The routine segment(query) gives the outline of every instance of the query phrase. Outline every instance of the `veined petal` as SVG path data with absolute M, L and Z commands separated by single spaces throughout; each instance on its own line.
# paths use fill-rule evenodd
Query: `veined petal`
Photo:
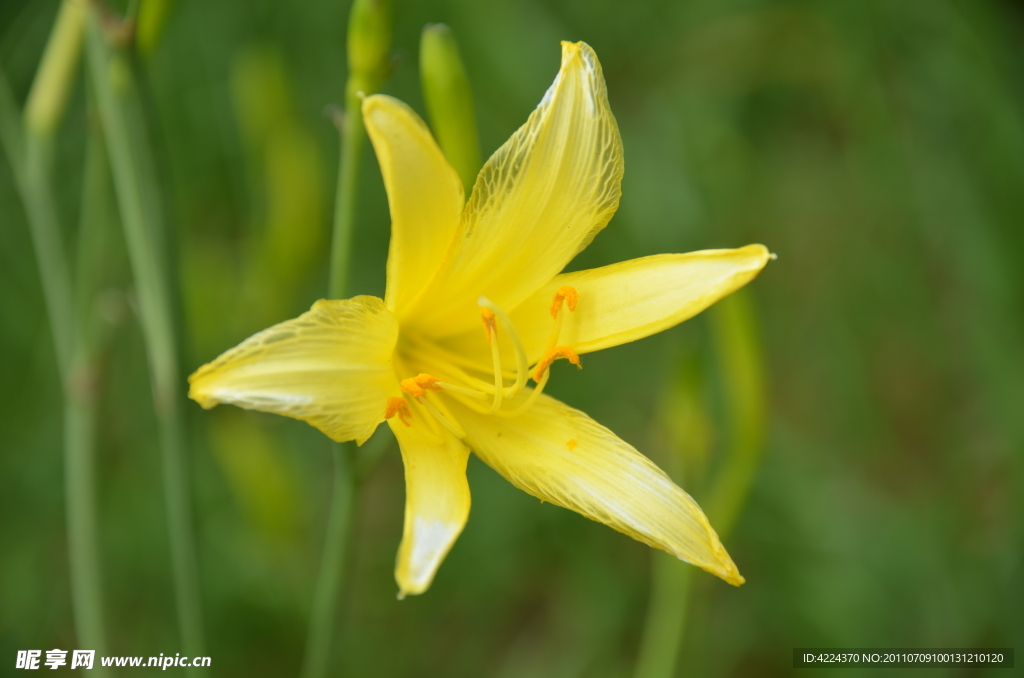
M 763 245 L 750 245 L 738 249 L 700 251 L 684 254 L 662 254 L 630 260 L 599 268 L 558 275 L 511 312 L 510 316 L 524 345 L 531 365 L 542 357 L 552 329 L 553 321 L 550 310 L 555 292 L 565 286 L 575 288 L 580 295 L 574 312 L 563 309 L 562 328 L 556 343 L 571 347 L 577 354 L 595 351 L 644 338 L 689 319 L 754 279 L 773 256 Z M 491 361 L 489 349 L 480 332 L 472 330 L 462 335 L 444 340 L 445 349 L 465 362 L 485 366 Z M 512 354 L 506 342 L 502 350 L 511 360 Z
M 549 311 L 555 292 L 564 286 L 575 288 L 580 295 L 575 311 L 569 313 L 566 308 L 558 344 L 569 346 L 579 355 L 630 342 L 661 332 L 694 316 L 753 280 L 773 256 L 762 244 L 734 249 L 697 251 L 685 254 L 661 254 L 626 261 L 603 267 L 559 275 L 513 311 L 511 315 L 532 362 L 540 358 L 551 330 L 552 319 Z
M 388 397 L 399 389 L 390 363 L 398 335 L 398 323 L 378 297 L 359 296 L 346 300 L 320 300 L 299 317 L 276 325 L 256 334 L 199 369 L 189 377 L 189 396 L 207 410 L 222 403 L 284 415 L 308 422 L 336 441 L 356 440 L 361 445 L 382 421 Z
M 470 510 L 470 493 L 466 473 L 469 450 L 463 443 L 442 427 L 430 427 L 431 416 L 421 407 L 412 402 L 412 416 L 408 426 L 397 416 L 389 420 L 389 424 L 399 442 L 405 468 L 406 492 L 405 525 L 396 565 L 395 575 L 400 591 L 399 596 L 424 593 L 430 585 L 438 568 L 464 527 Z
M 651 461 L 585 414 L 543 394 L 529 410 L 516 418 L 480 415 L 460 406 L 457 416 L 468 434 L 466 440 L 479 457 L 520 489 L 543 500 L 572 510 L 695 565 L 737 586 L 744 581 L 698 504 Z
M 460 230 L 433 285 L 417 303 L 409 322 L 432 336 L 451 336 L 478 324 L 477 298 L 483 294 L 504 308 L 513 308 L 557 274 L 606 225 L 618 207 L 623 169 L 621 142 L 616 122 L 609 107 L 603 75 L 596 55 L 587 44 L 562 42 L 562 69 L 529 120 L 492 156 L 481 171 L 463 215 Z
M 384 94 L 367 97 L 362 106 L 365 125 L 377 156 L 388 196 L 392 227 L 387 269 L 386 306 L 400 317 L 437 271 L 458 227 L 464 202 L 463 186 L 457 174 L 447 161 L 422 119 L 404 103 Z

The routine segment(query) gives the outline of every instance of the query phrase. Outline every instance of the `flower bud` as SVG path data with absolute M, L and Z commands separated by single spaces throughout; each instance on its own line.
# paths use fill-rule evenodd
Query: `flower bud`
M 392 4 L 390 0 L 354 0 L 350 14 L 348 33 L 348 48 L 349 82 L 350 86 L 369 94 L 374 92 L 384 80 L 387 70 L 392 28 Z
M 459 174 L 467 193 L 471 190 L 480 166 L 479 144 L 471 89 L 453 32 L 448 26 L 441 24 L 431 24 L 424 28 L 421 39 L 420 54 L 421 81 L 428 114 L 436 137 L 449 162 Z

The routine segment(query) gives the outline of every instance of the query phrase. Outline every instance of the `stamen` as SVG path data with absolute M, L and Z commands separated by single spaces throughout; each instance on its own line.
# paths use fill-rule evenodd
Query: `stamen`
M 497 340 L 497 333 L 494 312 L 486 306 L 481 308 L 481 318 L 483 322 L 487 339 L 490 345 L 494 378 L 494 399 L 489 414 L 493 414 L 500 408 L 502 400 L 503 386 L 502 368 L 500 352 Z
M 550 311 L 552 317 L 557 318 L 561 309 L 563 301 L 567 304 L 571 312 L 575 311 L 579 298 L 579 293 L 575 288 L 568 286 L 562 286 L 556 292 L 554 296 Z
M 440 379 L 426 373 L 422 373 L 415 377 L 405 379 L 400 382 L 401 389 L 406 393 L 420 399 L 425 395 L 427 390 L 439 391 L 443 388 L 439 385 Z
M 439 381 L 437 385 L 446 391 L 450 391 L 478 399 L 486 399 L 489 394 L 482 391 L 452 384 L 447 382 Z
M 562 328 L 564 316 L 561 312 L 563 301 L 569 308 L 570 312 L 574 312 L 579 299 L 579 293 L 574 287 L 564 286 L 557 290 L 553 297 L 550 312 L 555 321 L 554 325 L 548 339 L 545 349 L 546 354 L 551 352 L 556 347 Z
M 465 431 L 448 416 L 437 408 L 427 397 L 420 401 L 432 415 L 454 435 L 459 439 L 463 439 L 466 435 Z
M 502 309 L 484 296 L 478 298 L 478 305 L 482 307 L 482 316 L 484 308 L 491 311 L 498 319 L 514 345 L 516 357 L 517 377 L 515 384 L 504 391 L 504 397 L 509 398 L 518 393 L 526 384 L 529 372 L 528 361 L 526 351 L 510 318 Z M 499 379 L 496 377 L 496 387 L 500 389 Z M 496 342 L 492 342 L 492 353 L 495 349 Z
M 540 362 L 539 361 L 535 367 L 532 375 L 534 380 L 539 383 L 541 379 L 548 371 L 551 364 L 558 358 L 565 358 L 582 370 L 582 366 L 578 356 L 572 349 L 567 346 L 559 346 L 547 352 Z
M 397 414 L 404 425 L 411 426 L 410 421 L 412 417 L 411 412 L 405 399 L 400 397 L 390 397 L 387 402 L 384 415 L 385 419 L 390 419 Z
M 525 402 L 518 408 L 510 412 L 499 412 L 499 416 L 511 417 L 515 417 L 523 413 L 531 407 L 543 392 L 551 373 L 547 371 L 542 375 L 540 380 L 534 388 Z
M 488 341 L 493 342 L 496 331 L 495 315 L 489 308 L 485 307 L 481 309 L 481 319 L 483 323 Z

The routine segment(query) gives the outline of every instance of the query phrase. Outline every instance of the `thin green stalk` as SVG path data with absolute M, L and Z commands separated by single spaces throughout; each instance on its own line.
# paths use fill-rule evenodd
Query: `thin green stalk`
M 341 122 L 340 139 L 341 143 L 338 181 L 336 189 L 336 203 L 333 227 L 328 298 L 337 299 L 345 298 L 348 282 L 355 209 L 358 185 L 360 160 L 365 143 L 366 134 L 361 112 L 361 101 L 357 93 L 352 92 L 346 95 L 346 111 Z
M 693 567 L 664 552 L 653 553 L 651 594 L 634 678 L 670 678 L 674 675 L 684 635 L 691 587 Z
M 683 640 L 688 613 L 693 567 L 660 550 L 651 555 L 651 586 L 645 623 L 634 674 L 635 678 L 671 678 L 674 674 Z M 667 453 L 661 461 L 666 472 L 679 483 L 685 475 L 688 487 L 700 476 L 709 451 L 710 442 L 708 413 L 702 398 L 704 384 L 697 354 L 692 354 L 683 360 L 677 377 L 663 396 L 660 408 L 661 429 L 667 442 Z
M 62 385 L 64 412 L 63 432 L 65 475 L 65 494 L 70 584 L 74 622 L 80 647 L 107 653 L 103 610 L 95 492 L 94 454 L 96 417 L 91 349 L 85 330 L 86 314 L 75 307 L 70 273 L 62 242 L 51 182 L 52 139 L 62 117 L 81 52 L 82 26 L 81 7 L 66 1 L 61 7 L 29 96 L 24 121 L 26 136 L 22 138 L 21 117 L 5 76 L 0 71 L 0 143 L 7 153 L 27 215 L 36 254 Z M 106 668 L 96 665 L 97 676 L 108 675 Z
M 87 58 L 109 156 L 113 179 L 137 294 L 140 319 L 147 352 L 159 433 L 163 480 L 178 617 L 184 652 L 193 656 L 204 654 L 202 617 L 186 464 L 186 448 L 181 403 L 183 392 L 179 385 L 178 349 L 174 327 L 169 272 L 163 242 L 165 227 L 156 168 L 148 141 L 136 77 L 128 53 L 109 44 L 97 8 L 91 7 L 87 23 Z
M 712 337 L 725 401 L 729 443 L 724 461 L 709 487 L 705 509 L 710 521 L 723 541 L 730 534 L 741 512 L 759 465 L 763 445 L 766 414 L 763 361 L 752 304 L 747 292 L 742 290 L 718 303 L 710 312 Z M 653 557 L 651 595 L 635 674 L 636 678 L 671 678 L 675 673 L 684 636 L 693 568 L 665 554 L 659 553 Z M 704 449 L 710 437 L 701 432 L 707 426 L 708 416 L 703 402 L 705 386 L 687 369 L 676 385 L 675 399 L 670 397 L 670 428 L 676 428 L 672 447 L 676 448 L 666 468 L 670 475 L 679 476 L 682 456 L 688 457 L 688 476 L 702 477 L 708 450 Z
M 717 304 L 710 315 L 713 337 L 723 382 L 731 440 L 726 460 L 710 489 L 706 508 L 709 519 L 723 540 L 730 534 L 740 515 L 759 465 L 764 444 L 766 415 L 763 359 L 752 301 L 747 290 L 740 290 Z
M 337 601 L 341 591 L 352 527 L 356 495 L 356 485 L 352 465 L 353 452 L 351 443 L 332 444 L 332 452 L 334 472 L 331 502 L 325 544 L 315 591 L 302 674 L 303 678 L 317 678 L 327 675 L 331 643 L 334 631 Z
M 366 135 L 361 112 L 361 98 L 376 91 L 386 76 L 391 35 L 391 0 L 355 0 L 350 11 L 348 33 L 349 78 L 346 84 L 346 110 L 340 125 L 341 143 L 328 288 L 329 298 L 343 299 L 347 293 L 360 163 Z M 323 678 L 327 672 L 335 626 L 337 600 L 342 590 L 358 490 L 354 460 L 356 455 L 354 443 L 334 444 L 332 450 L 334 477 L 325 544 L 315 590 L 302 671 L 303 678 Z

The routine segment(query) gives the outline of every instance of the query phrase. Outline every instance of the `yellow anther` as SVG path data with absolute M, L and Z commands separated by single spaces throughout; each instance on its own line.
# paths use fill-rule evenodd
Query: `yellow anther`
M 569 439 L 565 444 L 566 448 L 571 451 L 572 450 L 573 450 L 578 446 L 578 442 L 574 439 Z
M 404 392 L 417 398 L 421 398 L 426 395 L 427 390 L 439 391 L 443 390 L 439 383 L 440 379 L 429 374 L 422 373 L 415 377 L 405 379 L 400 382 L 400 387 Z
M 486 335 L 489 342 L 493 342 L 496 335 L 496 317 L 493 311 L 486 307 L 481 307 L 481 319 L 483 323 Z
M 562 286 L 555 293 L 550 309 L 551 317 L 557 318 L 562 307 L 563 300 L 571 312 L 575 311 L 579 298 L 579 293 L 575 288 L 568 286 Z
M 411 426 L 410 421 L 412 417 L 411 412 L 405 399 L 400 397 L 390 397 L 387 402 L 384 415 L 386 419 L 391 419 L 397 414 L 402 423 L 407 426 Z
M 579 357 L 572 349 L 567 346 L 560 346 L 548 351 L 535 367 L 532 376 L 534 381 L 539 383 L 544 375 L 555 360 L 559 358 L 564 358 L 581 369 L 582 365 Z

